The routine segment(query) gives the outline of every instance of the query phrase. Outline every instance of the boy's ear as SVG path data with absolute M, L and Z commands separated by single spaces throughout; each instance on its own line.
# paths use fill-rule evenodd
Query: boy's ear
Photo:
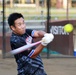
M 14 26 L 10 26 L 11 30 L 13 30 L 14 32 L 15 28 Z

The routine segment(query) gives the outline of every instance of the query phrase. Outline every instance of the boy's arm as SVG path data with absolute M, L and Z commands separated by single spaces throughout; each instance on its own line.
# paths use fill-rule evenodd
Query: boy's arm
M 43 35 L 47 33 L 44 31 L 35 31 L 33 37 L 34 37 L 38 38 L 39 36 L 39 38 L 45 36 Z
M 32 55 L 29 57 L 33 58 L 36 58 L 45 46 L 44 47 L 41 43 L 34 51 Z
M 31 51 L 28 56 L 32 58 L 34 58 L 38 56 L 38 55 L 42 50 L 45 46 L 48 46 L 46 45 L 53 41 L 54 37 L 53 34 L 48 33 L 50 34 L 45 34 L 43 38 L 42 37 L 42 42 L 41 43 L 36 49 Z

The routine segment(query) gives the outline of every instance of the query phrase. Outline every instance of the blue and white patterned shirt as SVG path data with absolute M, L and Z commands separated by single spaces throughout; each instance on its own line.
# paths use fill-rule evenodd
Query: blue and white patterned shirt
M 15 58 L 18 66 L 17 71 L 18 69 L 18 75 L 46 75 L 46 73 L 45 73 L 42 61 L 40 55 L 39 55 L 35 58 L 33 59 L 28 56 L 32 49 L 33 50 L 37 47 L 31 47 L 33 48 L 28 48 L 30 49 L 25 51 L 14 55 Z M 12 35 L 10 39 L 11 46 L 12 50 L 13 50 L 20 47 L 25 45 L 28 44 L 33 43 L 33 37 L 32 37 L 34 34 L 34 30 L 26 29 L 26 33 L 20 36 L 21 35 L 17 35 L 13 33 L 12 34 Z

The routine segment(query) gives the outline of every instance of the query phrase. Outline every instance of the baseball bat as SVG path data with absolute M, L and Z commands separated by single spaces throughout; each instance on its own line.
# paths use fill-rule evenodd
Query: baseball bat
M 28 49 L 29 48 L 30 48 L 41 43 L 41 41 L 36 42 L 31 44 L 25 45 L 16 49 L 15 49 L 9 52 L 12 54 L 17 54 L 22 52 Z

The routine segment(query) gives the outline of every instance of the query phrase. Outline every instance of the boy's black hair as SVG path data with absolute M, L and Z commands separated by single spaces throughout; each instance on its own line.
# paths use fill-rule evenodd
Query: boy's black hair
M 17 19 L 22 17 L 23 18 L 24 18 L 22 14 L 20 13 L 14 13 L 10 14 L 8 18 L 8 22 L 9 26 L 13 25 L 14 27 L 14 21 Z

